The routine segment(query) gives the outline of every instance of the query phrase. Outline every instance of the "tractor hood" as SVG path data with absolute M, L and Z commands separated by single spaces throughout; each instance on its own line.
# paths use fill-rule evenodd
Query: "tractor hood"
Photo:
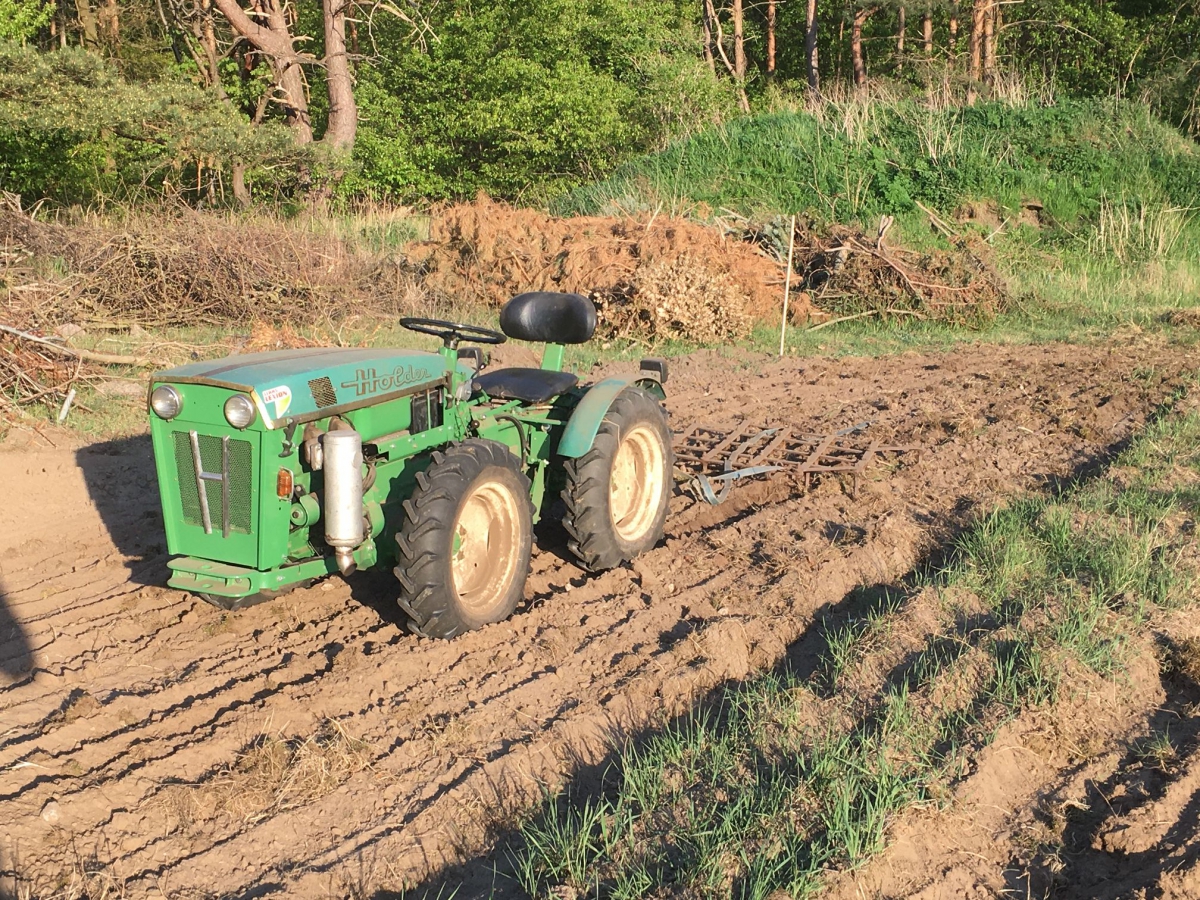
M 270 428 L 287 418 L 298 421 L 321 418 L 385 399 L 415 392 L 427 386 L 444 381 L 448 374 L 443 358 L 439 354 L 412 350 L 310 348 L 237 355 L 222 359 L 193 363 L 153 374 L 150 389 L 160 384 L 202 384 L 250 394 Z

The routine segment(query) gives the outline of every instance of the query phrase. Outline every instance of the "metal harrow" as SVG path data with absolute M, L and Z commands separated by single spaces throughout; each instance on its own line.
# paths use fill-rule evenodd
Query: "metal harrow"
M 733 431 L 723 431 L 697 424 L 674 437 L 674 448 L 677 464 L 692 474 L 692 483 L 699 497 L 714 505 L 724 501 L 733 482 L 746 478 L 781 471 L 802 475 L 805 490 L 809 489 L 814 476 L 849 474 L 852 480 L 852 495 L 856 495 L 859 475 L 879 456 L 891 457 L 908 452 L 921 451 L 919 446 L 884 445 L 877 441 L 864 442 L 853 437 L 869 428 L 870 422 L 864 422 L 830 435 L 813 435 L 794 431 L 790 426 L 766 427 L 744 423 Z

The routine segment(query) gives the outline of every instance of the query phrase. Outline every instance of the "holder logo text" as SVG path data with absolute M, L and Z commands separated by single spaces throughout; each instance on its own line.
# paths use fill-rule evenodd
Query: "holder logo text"
M 343 389 L 353 389 L 357 397 L 400 389 L 406 386 L 431 379 L 432 375 L 427 368 L 401 364 L 389 373 L 379 374 L 374 367 L 357 369 L 355 379 L 340 384 Z

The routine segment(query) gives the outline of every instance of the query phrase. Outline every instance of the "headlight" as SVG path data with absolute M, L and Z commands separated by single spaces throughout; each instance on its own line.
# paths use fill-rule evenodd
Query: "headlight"
M 160 386 L 151 393 L 150 406 L 157 415 L 166 421 L 178 416 L 182 408 L 182 396 L 171 386 Z
M 246 396 L 238 394 L 229 398 L 224 405 L 224 414 L 229 424 L 238 429 L 244 429 L 255 421 L 256 413 L 254 405 Z

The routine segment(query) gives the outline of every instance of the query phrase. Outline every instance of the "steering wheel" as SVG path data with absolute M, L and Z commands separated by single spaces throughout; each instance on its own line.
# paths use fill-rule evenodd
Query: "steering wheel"
M 507 339 L 506 335 L 499 331 L 469 324 L 451 322 L 443 320 L 415 317 L 404 317 L 399 320 L 400 325 L 417 333 L 439 337 L 447 348 L 456 349 L 460 341 L 469 341 L 483 344 L 496 345 L 505 343 Z

